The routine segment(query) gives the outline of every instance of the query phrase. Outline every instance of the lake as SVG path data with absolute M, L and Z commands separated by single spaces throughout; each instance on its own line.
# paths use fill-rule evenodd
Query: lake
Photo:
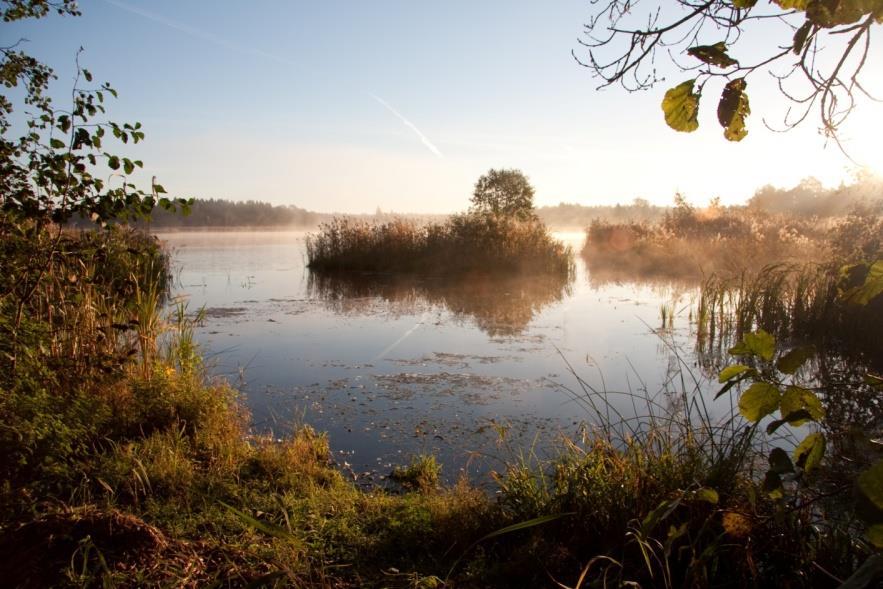
M 187 299 L 190 312 L 205 307 L 206 319 L 196 332 L 211 373 L 225 376 L 244 396 L 257 431 L 282 436 L 302 422 L 329 433 L 337 464 L 364 485 L 380 482 L 394 465 L 406 463 L 418 452 L 438 455 L 449 482 L 464 473 L 477 480 L 517 455 L 548 455 L 562 435 L 573 436 L 599 419 L 592 405 L 611 422 L 647 415 L 646 397 L 651 397 L 659 412 L 679 402 L 682 390 L 706 383 L 694 358 L 690 313 L 696 294 L 694 287 L 665 284 L 620 284 L 593 277 L 577 254 L 575 275 L 571 281 L 544 278 L 444 280 L 431 276 L 409 279 L 386 276 L 318 276 L 307 270 L 304 232 L 244 232 L 171 232 L 159 236 L 173 252 L 177 294 Z M 583 238 L 581 232 L 555 235 L 579 252 Z M 662 329 L 662 307 L 675 314 L 671 324 Z

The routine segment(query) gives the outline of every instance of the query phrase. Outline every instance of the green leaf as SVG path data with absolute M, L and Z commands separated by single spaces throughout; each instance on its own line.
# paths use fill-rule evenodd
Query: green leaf
M 66 145 L 64 142 L 59 139 L 53 137 L 50 141 L 50 147 L 54 149 L 63 149 Z
M 863 284 L 848 290 L 842 294 L 842 299 L 851 304 L 862 305 L 866 305 L 873 299 L 883 293 L 883 260 L 878 260 L 869 267 Z M 848 267 L 841 270 L 841 274 L 848 272 L 852 267 Z
M 772 421 L 769 423 L 766 430 L 768 435 L 775 433 L 782 425 L 787 424 L 798 426 L 808 421 L 813 419 L 811 414 L 806 409 L 802 409 L 797 411 L 788 413 L 781 419 Z
M 810 358 L 814 355 L 815 351 L 814 347 L 810 346 L 803 346 L 792 350 L 780 357 L 777 363 L 777 369 L 781 372 L 787 374 L 793 374 Z
M 806 10 L 809 0 L 772 0 L 782 8 L 788 10 L 792 9 L 797 10 Z
M 797 426 L 802 425 L 806 422 L 805 418 L 795 416 L 804 410 L 812 420 L 819 421 L 823 419 L 825 415 L 825 410 L 821 401 L 815 393 L 807 389 L 792 385 L 787 388 L 782 397 L 780 410 L 781 416 L 785 419 L 792 425 Z
M 162 185 L 155 183 L 153 185 L 153 191 L 158 194 L 164 194 L 167 192 L 166 191 Z
M 746 119 L 750 112 L 749 100 L 745 91 L 747 84 L 744 78 L 738 78 L 727 83 L 722 93 L 718 106 L 717 113 L 719 122 L 724 128 L 724 137 L 730 141 L 741 141 L 747 134 Z
M 862 494 L 866 497 L 879 509 L 883 510 L 883 460 L 880 460 L 859 475 L 858 480 L 858 487 Z
M 706 487 L 702 487 L 695 492 L 695 497 L 700 500 L 712 504 L 717 504 L 719 501 L 719 495 L 717 491 L 711 488 Z
M 733 6 L 737 8 L 742 9 L 752 8 L 756 4 L 757 0 L 733 0 Z
M 815 469 L 820 463 L 824 455 L 826 446 L 826 441 L 824 437 L 821 433 L 816 432 L 809 435 L 798 445 L 794 452 L 794 460 L 797 465 L 801 467 L 808 473 Z
M 725 42 L 719 42 L 712 45 L 704 45 L 688 48 L 687 53 L 705 63 L 717 66 L 722 68 L 726 68 L 739 64 L 736 60 L 731 58 L 726 52 L 727 48 Z
M 751 422 L 756 422 L 775 411 L 779 408 L 781 394 L 778 388 L 771 384 L 764 382 L 756 382 L 741 395 L 738 404 L 740 412 L 745 418 Z
M 119 157 L 115 156 L 109 156 L 107 164 L 111 169 L 115 170 L 119 169 L 120 165 L 120 161 Z
M 883 524 L 875 524 L 866 529 L 866 536 L 873 545 L 878 548 L 883 548 Z M 883 567 L 879 567 L 877 575 L 883 573 Z
M 793 463 L 786 452 L 780 448 L 774 448 L 769 455 L 768 459 L 770 466 L 770 471 L 780 475 L 794 472 L 795 471 Z
M 658 524 L 666 519 L 681 503 L 681 497 L 673 500 L 664 500 L 653 510 L 647 514 L 642 522 L 642 530 L 645 534 L 649 534 Z
M 283 539 L 296 540 L 296 537 L 288 531 L 279 527 L 257 519 L 244 512 L 237 509 L 223 502 L 218 502 L 224 507 L 239 518 L 244 523 L 271 536 Z
M 736 364 L 724 368 L 720 373 L 718 379 L 720 384 L 726 382 L 735 377 L 752 370 L 751 367 L 741 364 Z
M 775 337 L 761 329 L 756 332 L 745 334 L 742 341 L 731 348 L 728 352 L 732 355 L 741 356 L 757 356 L 767 361 L 771 361 L 775 353 Z
M 127 175 L 131 174 L 134 172 L 135 166 L 133 162 L 129 159 L 124 157 L 123 162 L 124 166 L 124 170 Z
M 693 92 L 695 78 L 682 83 L 670 89 L 665 93 L 662 103 L 662 107 L 666 123 L 673 129 L 680 132 L 692 132 L 698 128 L 698 110 L 700 95 Z

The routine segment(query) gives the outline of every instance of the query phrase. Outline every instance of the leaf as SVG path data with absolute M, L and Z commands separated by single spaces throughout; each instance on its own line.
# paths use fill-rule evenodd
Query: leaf
M 711 504 L 717 504 L 719 501 L 719 495 L 717 491 L 711 488 L 706 487 L 702 487 L 695 492 L 696 498 Z
M 794 466 L 786 451 L 780 448 L 774 448 L 769 455 L 768 459 L 770 466 L 770 471 L 780 475 L 794 472 Z
M 793 374 L 810 358 L 814 355 L 815 351 L 814 347 L 810 346 L 803 346 L 792 350 L 780 357 L 777 363 L 777 369 L 781 372 L 787 374 Z
M 866 305 L 873 299 L 883 293 L 883 260 L 877 260 L 869 268 L 863 284 L 848 290 L 842 294 L 842 299 L 851 304 L 862 305 Z M 840 273 L 848 272 L 848 268 L 843 268 Z
M 806 422 L 806 418 L 796 417 L 794 416 L 804 410 L 812 420 L 819 421 L 825 417 L 825 410 L 821 401 L 816 394 L 807 389 L 792 385 L 787 388 L 782 397 L 780 410 L 781 416 L 791 424 L 797 426 L 802 425 Z
M 124 158 L 123 162 L 125 174 L 129 175 L 133 173 L 135 168 L 135 164 L 129 159 L 128 158 Z
M 698 128 L 698 110 L 700 95 L 693 92 L 695 78 L 682 83 L 670 89 L 665 93 L 662 103 L 662 107 L 666 123 L 673 129 L 680 132 L 692 132 Z
M 248 514 L 233 507 L 223 502 L 218 502 L 245 523 L 250 526 L 269 535 L 283 539 L 296 540 L 296 537 L 288 531 L 282 528 L 257 519 Z
M 763 488 L 770 498 L 775 499 L 779 499 L 783 497 L 784 493 L 784 489 L 780 475 L 772 471 L 768 471 L 765 476 L 763 484 Z
M 873 465 L 858 476 L 858 487 L 861 493 L 875 505 L 879 509 L 883 510 L 883 460 L 879 460 Z
M 813 26 L 811 22 L 808 19 L 795 33 L 793 40 L 792 50 L 795 55 L 799 55 L 803 50 L 807 39 L 811 31 Z
M 730 57 L 726 52 L 727 48 L 725 42 L 719 42 L 712 45 L 704 45 L 688 48 L 687 53 L 705 63 L 717 66 L 721 68 L 727 68 L 734 65 L 738 65 L 738 61 Z
M 747 83 L 744 78 L 738 78 L 727 83 L 723 90 L 717 111 L 719 123 L 724 127 L 724 137 L 730 141 L 741 141 L 747 134 L 745 123 L 747 117 L 750 113 L 749 101 L 745 90 Z
M 778 409 L 781 397 L 781 393 L 777 387 L 765 382 L 756 382 L 749 387 L 741 396 L 738 403 L 740 412 L 749 422 L 756 422 Z
M 782 425 L 786 424 L 797 426 L 801 425 L 807 421 L 812 420 L 812 416 L 805 408 L 797 411 L 788 413 L 781 419 L 770 422 L 767 427 L 766 431 L 768 435 L 775 433 Z
M 642 522 L 642 530 L 645 535 L 650 533 L 658 524 L 666 519 L 681 503 L 681 497 L 673 500 L 664 500 L 653 510 L 647 514 Z
M 826 441 L 824 437 L 821 433 L 816 432 L 809 435 L 798 445 L 794 452 L 794 460 L 796 464 L 802 468 L 808 473 L 815 469 L 820 463 L 824 455 L 826 446 Z
M 788 10 L 792 9 L 797 10 L 806 10 L 807 5 L 809 0 L 772 0 L 782 8 Z
M 54 149 L 62 149 L 65 147 L 65 143 L 59 139 L 53 137 L 50 141 L 50 146 Z
M 757 0 L 733 0 L 733 4 L 735 8 L 744 9 L 751 8 L 756 5 Z
M 119 169 L 120 165 L 120 161 L 119 157 L 115 156 L 110 156 L 107 163 L 110 168 L 114 170 L 115 170 Z
M 742 364 L 736 364 L 724 368 L 720 373 L 718 379 L 720 383 L 724 383 L 735 377 L 740 375 L 748 371 L 752 370 L 750 367 Z
M 732 355 L 741 356 L 757 356 L 767 361 L 771 361 L 775 353 L 775 337 L 760 328 L 757 332 L 745 334 L 742 341 L 731 348 L 728 352 Z
M 567 516 L 571 516 L 576 514 L 576 512 L 565 512 L 551 515 L 542 516 L 501 528 L 484 536 L 472 543 L 454 563 L 449 570 L 447 574 L 446 579 L 451 575 L 465 555 L 474 547 L 486 540 L 509 533 L 545 524 Z
M 825 28 L 830 28 L 841 25 L 856 23 L 865 13 L 872 12 L 873 8 L 872 3 L 865 0 L 841 0 L 834 2 L 827 0 L 807 0 L 806 9 L 807 18 L 819 26 Z
M 875 524 L 866 529 L 866 536 L 873 545 L 878 548 L 883 548 L 883 524 Z M 878 577 L 883 571 L 883 567 L 878 567 L 877 572 Z M 840 587 L 846 586 L 844 585 Z

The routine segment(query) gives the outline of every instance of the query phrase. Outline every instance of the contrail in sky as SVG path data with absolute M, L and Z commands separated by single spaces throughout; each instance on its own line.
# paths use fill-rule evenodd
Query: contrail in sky
M 443 158 L 444 156 L 436 146 L 411 122 L 401 114 L 387 102 L 381 98 L 373 94 L 369 94 L 372 98 L 383 106 L 399 119 L 402 123 L 413 131 L 420 139 L 424 146 L 439 158 Z
M 275 62 L 298 68 L 298 64 L 277 55 L 257 49 L 232 43 L 222 38 L 207 32 L 164 17 L 118 0 L 103 0 L 107 3 L 129 12 L 135 14 L 186 34 L 236 52 L 263 58 Z
M 300 67 L 299 65 L 283 57 L 262 50 L 236 44 L 210 33 L 170 19 L 118 0 L 103 0 L 107 3 L 126 11 L 181 32 L 189 36 L 223 47 L 232 51 L 261 58 L 292 67 Z M 374 94 L 369 94 L 372 98 L 383 106 L 416 134 L 426 148 L 439 158 L 444 157 L 440 150 L 411 122 L 401 114 L 387 102 Z

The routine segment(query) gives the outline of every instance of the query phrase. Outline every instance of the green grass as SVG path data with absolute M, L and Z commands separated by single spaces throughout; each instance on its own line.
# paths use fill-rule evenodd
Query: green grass
M 552 238 L 544 225 L 537 220 L 521 221 L 509 217 L 485 214 L 465 214 L 451 217 L 447 222 L 421 225 L 411 221 L 397 220 L 381 224 L 373 224 L 339 218 L 321 226 L 318 234 L 309 236 L 307 243 L 308 264 L 312 270 L 393 273 L 413 273 L 434 276 L 476 273 L 529 273 L 569 275 L 573 272 L 572 254 L 569 249 Z

